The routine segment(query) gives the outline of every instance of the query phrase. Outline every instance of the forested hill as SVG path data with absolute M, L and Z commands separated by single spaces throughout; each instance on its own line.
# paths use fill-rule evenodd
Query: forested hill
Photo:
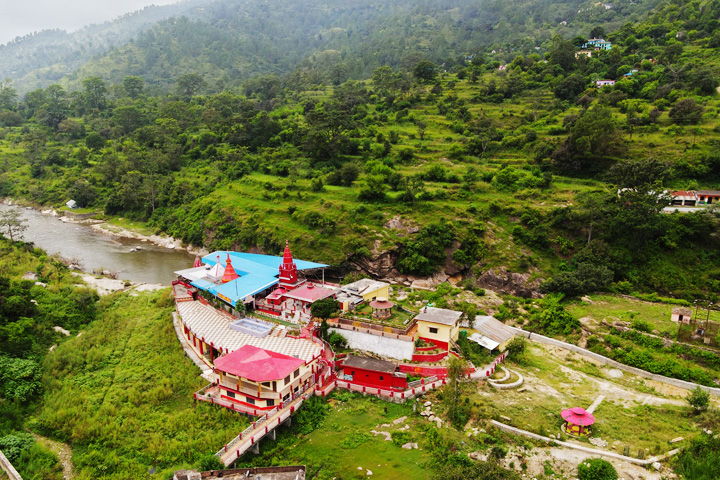
M 201 8 L 176 8 L 175 18 L 164 20 L 146 30 L 149 14 L 125 19 L 106 26 L 106 31 L 92 42 L 85 36 L 57 43 L 61 33 L 48 32 L 37 37 L 48 37 L 54 46 L 43 45 L 27 54 L 25 45 L 40 38 L 30 37 L 6 52 L 0 49 L 0 66 L 9 65 L 7 55 L 24 64 L 14 68 L 17 88 L 23 93 L 56 81 L 67 88 L 78 86 L 81 79 L 95 75 L 114 83 L 129 75 L 141 76 L 158 92 L 169 87 L 178 76 L 191 71 L 203 75 L 215 92 L 258 75 L 287 73 L 301 67 L 313 80 L 341 82 L 350 79 L 368 78 L 377 67 L 387 65 L 397 68 L 410 68 L 423 58 L 448 67 L 493 49 L 510 61 L 517 53 L 527 54 L 548 49 L 555 33 L 569 37 L 586 33 L 594 24 L 604 24 L 609 31 L 627 22 L 641 19 L 659 0 L 618 0 L 608 4 L 585 0 L 552 1 L 548 0 L 363 0 L 251 1 L 221 0 L 206 4 Z M 137 32 L 137 38 L 126 44 L 119 41 Z M 98 52 L 103 54 L 81 66 L 82 62 Z M 28 66 L 44 67 L 39 71 L 28 72 Z M 151 10 L 167 17 L 167 10 Z M 107 46 L 117 47 L 104 55 Z M 48 58 L 58 58 L 54 65 Z
M 176 4 L 163 6 L 149 6 L 139 11 L 127 14 L 113 21 L 90 25 L 72 33 L 61 30 L 45 30 L 18 37 L 4 45 L 0 45 L 0 78 L 13 80 L 21 93 L 47 86 L 70 74 L 95 57 L 107 53 L 109 49 L 123 45 L 161 20 L 174 16 L 184 15 L 198 18 L 202 16 L 201 6 L 210 0 L 186 0 Z
M 361 81 L 332 78 L 333 69 L 314 69 L 311 63 L 283 75 L 265 76 L 245 82 L 242 88 L 220 87 L 212 76 L 188 70 L 168 80 L 169 93 L 155 96 L 142 76 L 126 76 L 117 82 L 98 76 L 79 77 L 81 88 L 69 91 L 57 84 L 18 97 L 12 86 L 0 85 L 0 194 L 61 207 L 71 198 L 86 210 L 143 222 L 153 229 L 211 249 L 243 249 L 278 254 L 287 238 L 298 256 L 402 282 L 413 276 L 434 276 L 437 281 L 462 273 L 467 289 L 489 288 L 530 296 L 539 290 L 575 294 L 597 290 L 661 292 L 686 298 L 713 297 L 720 289 L 720 209 L 706 208 L 691 214 L 663 214 L 668 190 L 720 189 L 720 105 L 717 92 L 720 63 L 720 2 L 667 3 L 642 22 L 623 24 L 612 32 L 599 23 L 579 37 L 554 36 L 544 52 L 508 54 L 494 46 L 450 66 L 419 57 L 407 67 L 382 65 Z M 611 50 L 593 51 L 590 58 L 577 52 L 589 36 L 604 36 L 614 42 Z M 382 46 L 389 58 L 403 58 L 404 44 Z M 188 61 L 202 57 L 205 47 L 184 53 Z M 326 32 L 306 42 L 329 42 Z M 269 24 L 259 17 L 254 21 L 259 32 Z M 612 86 L 597 87 L 599 79 L 616 81 Z

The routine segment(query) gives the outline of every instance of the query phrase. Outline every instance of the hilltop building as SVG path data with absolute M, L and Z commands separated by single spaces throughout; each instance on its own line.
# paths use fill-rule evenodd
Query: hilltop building
M 370 302 L 382 298 L 386 299 L 389 298 L 389 284 L 384 282 L 366 278 L 340 287 L 340 291 L 336 298 L 341 304 L 343 311 L 349 311 L 353 310 L 359 305 L 364 302 Z

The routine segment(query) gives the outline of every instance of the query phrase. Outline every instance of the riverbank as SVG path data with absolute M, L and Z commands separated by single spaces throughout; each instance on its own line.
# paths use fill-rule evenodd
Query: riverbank
M 23 208 L 30 208 L 42 214 L 56 218 L 61 221 L 67 223 L 73 223 L 87 226 L 97 232 L 117 239 L 121 238 L 130 239 L 151 243 L 157 246 L 171 250 L 186 251 L 191 254 L 204 256 L 209 252 L 204 248 L 191 245 L 184 245 L 182 241 L 169 236 L 164 235 L 146 234 L 126 226 L 121 226 L 113 223 L 113 219 L 105 220 L 92 217 L 82 218 L 82 215 L 78 215 L 51 207 L 51 208 L 12 198 L 4 198 L 2 203 L 9 206 L 13 206 Z

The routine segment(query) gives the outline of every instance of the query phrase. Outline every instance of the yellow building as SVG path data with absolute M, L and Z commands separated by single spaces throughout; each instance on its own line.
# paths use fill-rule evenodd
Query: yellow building
M 424 307 L 421 311 L 415 318 L 417 322 L 417 336 L 424 340 L 434 344 L 449 351 L 450 343 L 457 341 L 460 328 L 460 320 L 462 312 L 432 307 Z
M 389 284 L 371 279 L 362 279 L 355 282 L 345 285 L 341 287 L 342 293 L 337 296 L 338 301 L 342 304 L 343 311 L 352 310 L 354 306 L 364 302 L 368 303 L 379 298 L 389 299 Z

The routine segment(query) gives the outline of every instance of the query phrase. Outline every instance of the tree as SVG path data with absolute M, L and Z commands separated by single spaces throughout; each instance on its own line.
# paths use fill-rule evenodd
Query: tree
M 617 152 L 620 146 L 620 142 L 610 108 L 599 105 L 596 105 L 583 113 L 570 129 L 570 135 L 552 155 L 555 165 L 561 170 L 568 172 L 581 172 L 591 169 L 597 169 L 605 158 Z
M 555 88 L 554 93 L 557 98 L 564 100 L 574 101 L 586 88 L 587 82 L 583 76 L 578 74 L 573 74 L 562 79 Z
M 9 110 L 14 108 L 18 96 L 16 91 L 11 85 L 10 79 L 0 82 L 0 109 L 5 109 Z
M 443 401 L 446 405 L 448 418 L 453 425 L 457 427 L 464 423 L 460 399 L 461 389 L 461 384 L 466 374 L 467 365 L 466 361 L 462 358 L 451 356 L 447 364 L 447 382 L 445 389 Z
M 618 475 L 615 469 L 611 463 L 605 460 L 597 458 L 598 459 L 591 459 L 584 461 L 578 465 L 578 480 L 618 480 Z
M 88 107 L 100 110 L 105 107 L 105 103 L 106 101 L 105 96 L 107 93 L 107 87 L 104 81 L 98 76 L 92 76 L 83 80 L 82 83 L 85 90 L 85 96 Z
M 126 76 L 123 80 L 122 84 L 124 89 L 128 96 L 135 100 L 137 98 L 143 93 L 145 80 L 143 78 L 136 76 Z
M 319 318 L 324 321 L 326 321 L 331 317 L 340 309 L 340 305 L 338 301 L 331 297 L 314 302 L 311 306 L 311 316 Z
M 704 108 L 696 103 L 695 99 L 689 98 L 684 98 L 686 99 L 678 100 L 669 113 L 669 116 L 673 123 L 680 124 L 696 124 L 701 121 Z
M 17 210 L 12 209 L 6 211 L 0 212 L 0 230 L 10 238 L 11 242 L 14 242 L 16 238 L 21 238 L 27 227 L 27 222 Z
M 604 38 L 606 34 L 605 29 L 601 26 L 595 26 L 590 32 L 590 37 L 593 38 L 599 39 L 600 38 Z
M 553 39 L 552 45 L 549 53 L 550 63 L 560 66 L 564 70 L 568 70 L 572 68 L 576 62 L 575 53 L 575 47 L 571 42 L 566 40 L 561 35 L 556 35 Z
M 710 402 L 710 394 L 699 386 L 696 389 L 692 390 L 690 394 L 686 397 L 687 402 L 691 405 L 696 413 L 704 412 L 709 408 Z
M 179 77 L 176 82 L 176 90 L 179 97 L 188 100 L 208 86 L 202 76 L 196 73 L 188 73 L 190 74 L 185 74 Z
M 418 81 L 425 83 L 429 83 L 435 80 L 437 73 L 437 69 L 435 64 L 427 60 L 423 60 L 418 63 L 413 70 L 413 74 Z

